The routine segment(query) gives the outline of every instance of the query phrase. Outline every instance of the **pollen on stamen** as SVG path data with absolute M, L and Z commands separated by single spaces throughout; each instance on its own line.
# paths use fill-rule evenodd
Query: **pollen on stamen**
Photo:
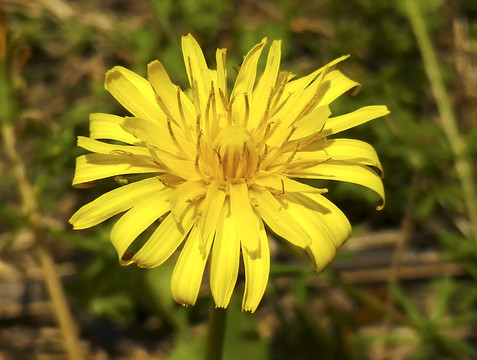
M 269 151 L 269 145 L 265 143 L 265 146 L 263 154 L 261 158 L 262 161 L 265 161 L 267 158 Z
M 198 90 L 198 85 L 196 79 L 195 79 L 193 74 L 191 62 L 191 58 L 189 56 L 187 59 L 187 65 L 189 70 L 190 82 L 191 89 L 193 98 L 193 102 L 197 114 L 201 114 L 200 104 Z
M 196 156 L 194 165 L 196 173 L 206 182 L 209 183 L 210 179 L 210 177 L 205 174 L 202 170 L 200 166 L 200 156 L 199 152 Z
M 295 148 L 291 155 L 290 156 L 287 161 L 287 168 L 288 166 L 291 162 L 295 156 L 299 148 L 299 143 L 297 143 Z
M 221 100 L 223 107 L 226 110 L 228 110 L 229 106 L 228 98 L 227 97 L 221 88 L 220 90 L 219 88 L 219 96 Z
M 254 133 L 254 138 L 259 140 L 256 145 L 257 151 L 262 151 L 262 147 L 266 146 L 266 142 L 269 138 L 271 133 L 271 129 L 272 123 L 268 123 L 265 128 L 263 135 L 262 135 L 261 131 L 263 130 L 259 129 Z
M 273 109 L 275 113 L 279 109 L 276 109 L 278 104 L 281 99 L 287 82 L 288 74 L 281 74 L 281 78 L 277 79 L 277 83 L 280 82 L 279 86 L 274 88 L 278 89 L 271 94 L 271 96 L 274 100 L 271 107 L 271 109 Z M 281 103 L 284 105 L 285 101 Z
M 201 118 L 200 114 L 197 115 L 196 124 L 196 133 L 197 141 L 199 141 L 200 136 L 202 136 L 201 122 Z
M 243 126 L 246 127 L 247 127 L 248 121 L 249 121 L 250 109 L 248 94 L 246 93 L 244 93 L 245 111 L 244 119 L 243 122 Z
M 277 169 L 274 170 L 274 172 L 285 172 L 290 166 L 299 148 L 299 144 L 297 143 L 294 150 L 293 151 L 284 163 L 280 165 Z
M 236 169 L 234 178 L 243 178 L 247 177 L 247 159 L 247 144 L 248 143 L 244 142 L 242 147 L 241 156 Z
M 182 103 L 181 98 L 181 90 L 179 86 L 176 86 L 176 97 L 178 106 L 179 114 L 181 120 L 182 126 L 187 135 L 188 139 L 188 140 L 192 140 L 191 138 L 190 129 L 187 121 L 186 120 Z
M 297 121 L 305 116 L 311 112 L 316 106 L 319 103 L 325 92 L 324 90 L 323 92 L 323 87 L 327 87 L 325 85 L 321 84 L 317 89 L 314 95 L 313 96 L 303 108 L 301 112 L 296 117 L 295 121 Z
M 205 131 L 208 137 L 212 136 L 211 131 L 212 130 L 210 122 L 210 111 L 213 100 L 214 102 L 215 96 L 215 92 L 213 87 L 213 83 L 211 81 L 211 87 L 206 105 L 204 116 L 205 116 L 204 121 Z
M 286 144 L 287 144 L 292 135 L 296 130 L 296 128 L 293 124 L 291 129 L 284 140 L 283 141 L 284 146 Z
M 261 163 L 262 161 L 262 157 L 259 156 L 258 159 L 253 175 L 255 177 L 257 176 L 260 170 Z
M 161 96 L 156 93 L 155 92 L 156 100 L 156 101 L 161 109 L 169 119 L 170 120 L 176 125 L 180 127 L 179 123 L 176 121 L 161 97 Z
M 212 125 L 211 130 L 213 134 L 216 134 L 218 132 L 219 128 L 219 126 L 217 114 L 217 103 L 216 98 L 215 89 L 212 82 L 211 86 L 211 90 L 213 93 L 213 95 L 211 99 L 212 105 L 211 103 L 212 109 Z
M 271 88 L 270 91 L 269 96 L 267 100 L 267 102 L 264 113 L 260 122 L 258 125 L 259 130 L 260 129 L 266 124 L 267 124 L 269 118 L 270 110 L 271 105 L 273 97 L 273 88 Z
M 179 151 L 180 154 L 185 154 L 185 152 L 184 150 L 177 139 L 173 131 L 171 122 L 171 118 L 167 117 L 167 125 L 169 133 L 173 142 Z
M 236 98 L 237 97 L 233 96 L 228 103 L 228 105 L 226 109 L 227 113 L 228 126 L 230 126 L 234 125 L 232 122 L 232 107 L 235 101 Z

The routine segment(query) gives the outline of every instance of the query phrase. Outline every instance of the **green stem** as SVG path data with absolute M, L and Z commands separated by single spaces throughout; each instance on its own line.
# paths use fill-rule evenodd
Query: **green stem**
M 421 13 L 419 9 L 419 1 L 411 0 L 406 0 L 406 5 L 408 16 L 419 45 L 425 68 L 438 109 L 442 123 L 443 128 L 455 157 L 455 170 L 461 184 L 464 200 L 468 213 L 472 228 L 472 235 L 475 241 L 475 251 L 477 255 L 477 200 L 475 186 L 473 179 L 473 169 L 467 151 L 467 145 L 460 134 L 459 131 L 456 117 L 453 111 L 449 97 L 445 89 L 441 73 L 437 59 L 436 52 L 433 47 Z
M 223 348 L 225 335 L 226 315 L 226 309 L 216 308 L 212 298 L 211 305 L 209 316 L 209 326 L 207 338 L 207 345 L 205 359 L 208 360 L 221 360 L 223 355 Z

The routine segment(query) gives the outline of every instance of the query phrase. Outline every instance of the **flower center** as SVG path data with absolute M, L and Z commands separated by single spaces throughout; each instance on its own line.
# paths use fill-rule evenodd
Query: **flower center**
M 228 126 L 220 130 L 212 145 L 212 151 L 216 154 L 215 157 L 218 161 L 214 163 L 213 170 L 214 178 L 222 180 L 229 181 L 233 183 L 240 179 L 246 180 L 252 177 L 256 172 L 259 159 L 255 145 L 250 135 L 244 127 L 240 126 Z

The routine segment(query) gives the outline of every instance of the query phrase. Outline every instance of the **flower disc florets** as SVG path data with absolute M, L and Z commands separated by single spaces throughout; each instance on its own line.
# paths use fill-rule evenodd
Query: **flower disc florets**
M 216 155 L 218 163 L 215 160 L 211 166 L 216 169 L 213 178 L 233 183 L 240 179 L 246 181 L 252 180 L 259 170 L 260 158 L 256 144 L 251 137 L 247 130 L 241 126 L 230 126 L 222 129 L 213 141 L 212 150 Z

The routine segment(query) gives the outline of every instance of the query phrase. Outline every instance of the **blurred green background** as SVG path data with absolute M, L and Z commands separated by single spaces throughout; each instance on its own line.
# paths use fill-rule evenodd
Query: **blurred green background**
M 207 280 L 195 308 L 185 308 L 172 302 L 169 287 L 174 258 L 156 270 L 122 268 L 108 239 L 113 220 L 89 230 L 74 232 L 66 221 L 77 208 L 118 185 L 110 178 L 87 190 L 71 188 L 75 157 L 85 152 L 76 146 L 77 135 L 88 136 L 88 113 L 99 112 L 127 115 L 104 88 L 104 73 L 119 64 L 145 76 L 147 63 L 159 58 L 176 84 L 187 87 L 179 37 L 191 32 L 202 46 L 211 68 L 215 67 L 215 48 L 228 47 L 228 65 L 232 71 L 249 49 L 263 38 L 283 40 L 282 68 L 303 76 L 345 53 L 352 56 L 338 68 L 364 86 L 358 96 L 343 96 L 331 106 L 336 116 L 373 103 L 387 105 L 392 114 L 339 135 L 364 140 L 374 145 L 383 163 L 387 201 L 385 209 L 377 212 L 375 194 L 352 184 L 326 183 L 330 198 L 349 216 L 354 233 L 331 267 L 317 277 L 309 263 L 291 248 L 272 246 L 273 265 L 267 293 L 255 314 L 239 313 L 244 279 L 240 278 L 229 313 L 224 359 L 477 359 L 477 289 L 476 234 L 455 168 L 456 158 L 434 96 L 416 38 L 402 1 L 393 0 L 279 0 L 140 0 L 132 1 L 0 0 L 0 7 L 9 29 L 6 69 L 1 75 L 2 123 L 13 124 L 19 153 L 27 169 L 28 180 L 34 185 L 42 219 L 46 225 L 46 241 L 55 259 L 59 275 L 65 286 L 87 359 L 202 359 L 209 304 Z M 4 153 L 0 151 L 0 359 L 64 359 L 65 355 L 34 251 L 34 237 L 25 218 L 10 163 Z M 416 0 L 431 38 L 466 151 L 462 159 L 475 168 L 477 155 L 477 1 Z

